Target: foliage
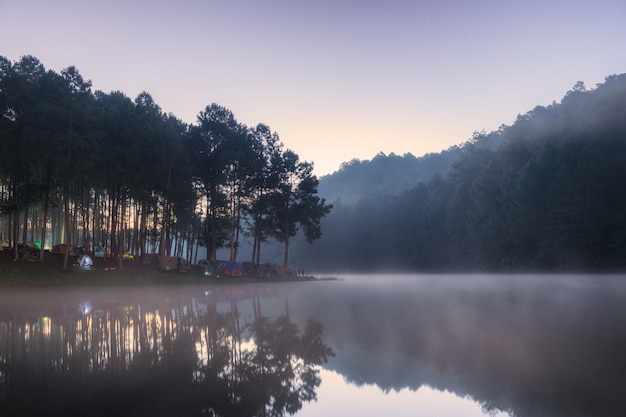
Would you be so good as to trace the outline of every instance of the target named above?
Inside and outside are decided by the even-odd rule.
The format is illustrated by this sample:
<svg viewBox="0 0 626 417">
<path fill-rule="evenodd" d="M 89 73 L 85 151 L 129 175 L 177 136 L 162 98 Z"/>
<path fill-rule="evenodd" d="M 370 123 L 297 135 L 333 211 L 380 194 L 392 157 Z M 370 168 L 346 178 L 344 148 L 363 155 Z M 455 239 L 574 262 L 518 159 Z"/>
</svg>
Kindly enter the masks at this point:
<svg viewBox="0 0 626 417">
<path fill-rule="evenodd" d="M 464 145 L 454 150 L 456 159 L 449 170 L 442 170 L 429 178 L 411 177 L 417 184 L 401 193 L 378 192 L 363 196 L 353 202 L 334 201 L 334 211 L 321 222 L 327 232 L 313 248 L 300 248 L 298 261 L 308 268 L 358 270 L 384 269 L 405 270 L 474 270 L 489 271 L 613 269 L 626 267 L 626 107 L 626 75 L 608 76 L 604 83 L 591 90 L 578 82 L 562 101 L 545 107 L 539 106 L 517 118 L 514 124 L 490 133 L 478 133 Z M 331 176 L 362 178 L 378 175 L 383 184 L 396 177 L 379 172 L 377 157 L 368 164 L 353 161 Z M 342 189 L 340 183 L 335 190 L 325 188 L 321 196 L 338 195 Z M 324 177 L 321 182 L 329 184 L 336 180 Z"/>
<path fill-rule="evenodd" d="M 301 199 L 326 207 L 315 195 L 317 179 L 309 170 L 307 175 L 299 175 L 305 163 L 288 166 L 280 161 L 299 157 L 290 151 L 283 151 L 278 136 L 265 125 L 250 128 L 238 122 L 230 110 L 213 103 L 199 113 L 197 124 L 188 126 L 172 115 L 165 114 L 146 91 L 132 100 L 117 90 L 109 93 L 91 91 L 91 81 L 85 81 L 75 67 L 69 67 L 59 74 L 46 70 L 36 57 L 26 56 L 14 63 L 0 56 L 0 153 L 4 158 L 0 168 L 0 238 L 14 248 L 15 260 L 19 257 L 19 247 L 38 240 L 45 248 L 60 243 L 89 250 L 99 245 L 111 256 L 157 254 L 182 256 L 191 260 L 199 245 L 206 245 L 210 259 L 215 260 L 216 248 L 230 247 L 232 261 L 236 259 L 241 236 L 254 234 L 259 243 L 276 236 L 268 228 L 268 218 L 278 221 L 285 212 L 274 211 L 267 203 L 269 197 L 283 194 L 287 188 L 296 187 Z M 329 210 L 320 209 L 290 220 L 304 227 L 311 241 L 320 237 L 319 221 Z M 259 262 L 260 251 L 257 247 L 255 262 Z"/>
</svg>

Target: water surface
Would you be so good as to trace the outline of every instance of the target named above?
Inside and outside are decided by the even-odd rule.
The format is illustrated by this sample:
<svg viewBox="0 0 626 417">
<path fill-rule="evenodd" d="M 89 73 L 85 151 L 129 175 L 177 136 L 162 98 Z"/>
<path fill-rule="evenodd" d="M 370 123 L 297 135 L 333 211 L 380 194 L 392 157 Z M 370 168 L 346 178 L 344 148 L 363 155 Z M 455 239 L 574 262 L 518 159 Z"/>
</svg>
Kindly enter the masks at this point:
<svg viewBox="0 0 626 417">
<path fill-rule="evenodd" d="M 623 276 L 527 275 L 345 275 L 334 281 L 180 286 L 32 289 L 3 289 L 0 295 L 0 415 L 49 415 L 54 412 L 69 415 L 253 415 L 342 416 L 348 415 L 531 416 L 619 416 L 626 407 L 622 371 L 626 369 L 626 282 Z"/>
</svg>

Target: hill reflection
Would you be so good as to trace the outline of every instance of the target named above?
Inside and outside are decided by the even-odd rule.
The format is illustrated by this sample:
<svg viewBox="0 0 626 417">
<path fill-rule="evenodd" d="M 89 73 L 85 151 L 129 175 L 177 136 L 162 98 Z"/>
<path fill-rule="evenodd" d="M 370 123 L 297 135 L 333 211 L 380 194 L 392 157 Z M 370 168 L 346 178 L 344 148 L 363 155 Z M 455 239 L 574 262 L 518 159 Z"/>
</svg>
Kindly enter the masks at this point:
<svg viewBox="0 0 626 417">
<path fill-rule="evenodd" d="M 419 388 L 425 386 L 451 391 L 462 397 L 468 396 L 481 403 L 485 411 L 502 410 L 517 416 L 619 416 L 626 410 L 626 384 L 622 375 L 626 366 L 626 284 L 622 277 L 530 276 L 466 276 L 349 277 L 341 282 L 331 283 L 332 290 L 313 287 L 300 299 L 291 298 L 293 303 L 299 303 L 302 314 L 316 317 L 323 323 L 327 339 L 337 354 L 326 366 L 342 374 L 354 384 L 375 384 L 384 391 Z"/>
<path fill-rule="evenodd" d="M 3 294 L 0 310 L 0 415 L 13 416 L 58 415 L 144 415 L 279 416 L 299 410 L 304 402 L 316 399 L 315 389 L 320 385 L 319 367 L 333 352 L 322 340 L 322 325 L 310 318 L 300 327 L 290 320 L 286 299 L 284 312 L 272 317 L 262 314 L 259 292 L 245 293 L 239 288 L 225 288 L 218 292 L 194 290 L 177 292 L 126 288 L 114 290 L 89 290 L 90 300 L 83 291 L 12 292 Z M 254 306 L 253 320 L 241 320 L 237 303 L 243 299 L 249 299 Z"/>
</svg>

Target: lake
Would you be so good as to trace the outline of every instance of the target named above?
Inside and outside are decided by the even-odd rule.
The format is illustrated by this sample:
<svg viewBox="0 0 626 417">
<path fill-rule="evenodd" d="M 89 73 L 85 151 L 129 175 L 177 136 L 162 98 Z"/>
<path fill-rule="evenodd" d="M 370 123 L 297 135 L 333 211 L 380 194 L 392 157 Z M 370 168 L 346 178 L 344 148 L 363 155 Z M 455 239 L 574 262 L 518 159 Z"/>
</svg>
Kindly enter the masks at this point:
<svg viewBox="0 0 626 417">
<path fill-rule="evenodd" d="M 0 292 L 0 416 L 54 415 L 251 416 L 273 415 L 334 416 L 622 416 L 626 407 L 626 276 L 612 275 L 338 275 L 336 280 L 278 283 L 141 286 L 4 289 Z"/>
</svg>

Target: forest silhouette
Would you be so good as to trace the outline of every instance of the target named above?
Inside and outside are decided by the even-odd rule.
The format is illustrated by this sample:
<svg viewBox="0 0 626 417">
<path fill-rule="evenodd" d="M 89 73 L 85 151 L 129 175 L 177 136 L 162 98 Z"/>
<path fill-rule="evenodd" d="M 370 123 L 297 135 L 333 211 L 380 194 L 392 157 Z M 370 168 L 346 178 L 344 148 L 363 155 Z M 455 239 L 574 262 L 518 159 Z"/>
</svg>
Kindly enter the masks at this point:
<svg viewBox="0 0 626 417">
<path fill-rule="evenodd" d="M 626 74 L 606 77 L 605 82 L 590 90 L 580 81 L 564 97 L 560 103 L 537 107 L 518 117 L 511 126 L 502 125 L 497 131 L 476 133 L 468 142 L 441 152 L 417 158 L 412 155 L 379 154 L 370 161 L 354 160 L 346 163 L 336 172 L 320 179 L 320 195 L 333 204 L 333 212 L 321 222 L 325 235 L 311 248 L 298 246 L 298 260 L 308 267 L 339 271 L 403 270 L 408 271 L 543 271 L 587 270 L 604 271 L 624 269 L 626 257 Z"/>
<path fill-rule="evenodd" d="M 91 90 L 91 82 L 84 79 L 75 67 L 68 67 L 59 73 L 49 70 L 34 56 L 25 56 L 15 62 L 0 56 L 0 154 L 4 158 L 0 168 L 0 238 L 14 253 L 15 260 L 21 255 L 19 248 L 38 241 L 43 248 L 61 243 L 66 244 L 64 269 L 67 269 L 69 248 L 80 247 L 90 251 L 99 245 L 109 255 L 121 259 L 126 255 L 141 256 L 147 253 L 184 257 L 195 264 L 199 246 L 205 247 L 210 261 L 216 261 L 217 248 L 228 248 L 230 261 L 237 261 L 240 242 L 246 236 L 253 240 L 252 264 L 261 263 L 261 243 L 271 240 L 284 244 L 283 263 L 288 266 L 289 242 L 299 229 L 310 242 L 320 237 L 319 220 L 331 209 L 317 194 L 318 179 L 313 173 L 312 163 L 301 161 L 297 154 L 283 146 L 277 134 L 264 124 L 248 127 L 238 122 L 231 111 L 214 103 L 199 112 L 196 124 L 187 125 L 173 115 L 164 113 L 147 92 L 140 93 L 134 101 L 118 91 L 107 93 Z"/>
<path fill-rule="evenodd" d="M 239 123 L 228 109 L 213 103 L 200 112 L 195 125 L 186 125 L 173 115 L 165 115 L 146 91 L 133 101 L 120 92 L 94 92 L 73 66 L 58 73 L 46 70 L 35 57 L 26 56 L 16 63 L 0 58 L 0 151 L 6 162 L 0 166 L 1 237 L 15 247 L 30 241 L 88 247 L 98 244 L 114 255 L 154 253 L 177 255 L 196 263 L 199 246 L 207 248 L 208 258 L 216 261 L 218 249 L 226 250 L 227 257 L 259 263 L 265 258 L 316 271 L 526 271 L 623 270 L 626 261 L 626 74 L 608 76 L 603 83 L 589 89 L 580 81 L 558 102 L 535 108 L 494 132 L 477 132 L 466 143 L 420 157 L 377 154 L 371 161 L 347 160 L 336 173 L 318 179 L 311 165 L 283 146 L 276 133 L 263 123 L 251 128 Z"/>
</svg>

